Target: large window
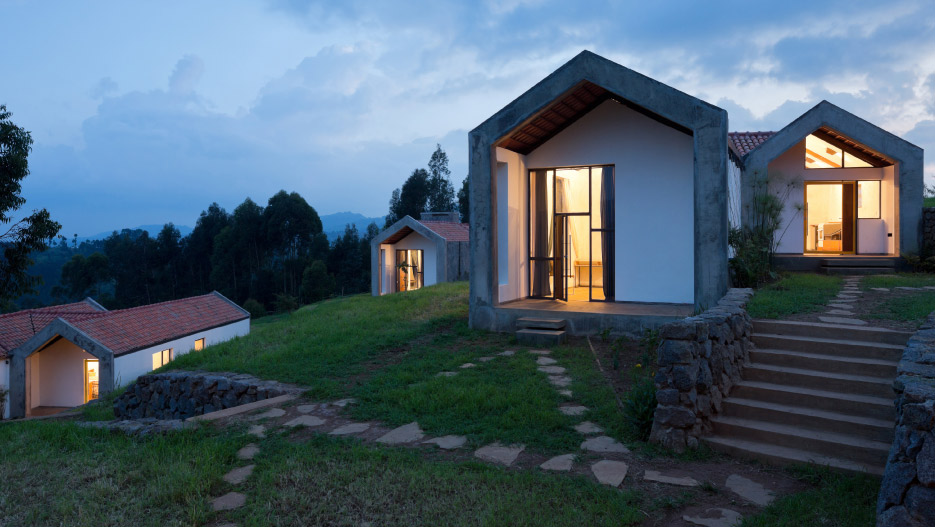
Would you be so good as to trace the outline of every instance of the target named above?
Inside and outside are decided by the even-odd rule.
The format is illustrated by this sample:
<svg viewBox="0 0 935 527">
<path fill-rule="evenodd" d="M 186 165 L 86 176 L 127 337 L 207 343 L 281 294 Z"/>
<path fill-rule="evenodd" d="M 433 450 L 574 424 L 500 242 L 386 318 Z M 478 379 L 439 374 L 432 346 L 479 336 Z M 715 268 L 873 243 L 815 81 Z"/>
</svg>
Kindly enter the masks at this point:
<svg viewBox="0 0 935 527">
<path fill-rule="evenodd" d="M 857 203 L 858 219 L 880 219 L 880 205 L 881 201 L 880 190 L 880 181 L 857 181 Z"/>
<path fill-rule="evenodd" d="M 396 250 L 397 291 L 408 291 L 420 289 L 423 285 L 423 266 L 424 254 L 423 250 Z"/>
<path fill-rule="evenodd" d="M 847 168 L 857 168 L 872 167 L 873 165 L 864 159 L 862 154 L 856 150 L 850 150 L 844 147 L 833 144 L 812 134 L 806 137 L 805 154 L 805 168 L 810 169 Z"/>
<path fill-rule="evenodd" d="M 174 356 L 173 349 L 170 348 L 157 352 L 152 355 L 152 361 L 154 370 L 163 366 L 167 364 L 173 360 Z"/>
</svg>

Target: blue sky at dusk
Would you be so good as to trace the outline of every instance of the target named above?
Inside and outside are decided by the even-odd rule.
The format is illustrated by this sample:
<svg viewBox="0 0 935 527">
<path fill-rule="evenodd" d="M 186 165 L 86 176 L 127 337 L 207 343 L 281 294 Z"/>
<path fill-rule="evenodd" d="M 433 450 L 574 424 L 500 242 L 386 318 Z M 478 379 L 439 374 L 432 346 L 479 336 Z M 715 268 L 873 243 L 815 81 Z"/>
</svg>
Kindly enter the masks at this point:
<svg viewBox="0 0 935 527">
<path fill-rule="evenodd" d="M 24 190 L 28 209 L 47 207 L 69 237 L 142 224 L 194 224 L 197 214 L 215 200 L 230 211 L 248 195 L 261 204 L 280 189 L 299 192 L 322 214 L 351 210 L 370 216 L 385 215 L 390 194 L 414 169 L 425 165 L 437 142 L 448 152 L 456 188 L 467 174 L 467 132 L 585 48 L 728 110 L 731 131 L 778 129 L 824 98 L 926 149 L 926 182 L 935 183 L 935 3 L 929 0 L 878 2 L 587 2 L 587 9 L 565 2 L 510 0 L 482 2 L 401 2 L 270 0 L 181 2 L 0 0 L 5 50 L 0 56 L 0 100 L 13 114 L 13 121 L 31 131 L 35 142 Z"/>
</svg>

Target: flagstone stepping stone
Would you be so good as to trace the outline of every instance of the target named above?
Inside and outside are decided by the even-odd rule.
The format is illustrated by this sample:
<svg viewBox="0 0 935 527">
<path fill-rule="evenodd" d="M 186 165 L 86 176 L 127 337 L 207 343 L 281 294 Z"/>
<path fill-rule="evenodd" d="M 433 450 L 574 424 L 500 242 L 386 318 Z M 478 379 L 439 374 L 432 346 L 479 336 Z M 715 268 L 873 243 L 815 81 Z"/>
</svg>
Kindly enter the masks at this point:
<svg viewBox="0 0 935 527">
<path fill-rule="evenodd" d="M 828 307 L 838 309 L 852 309 L 853 306 L 846 304 L 830 303 L 832 304 L 828 304 Z"/>
<path fill-rule="evenodd" d="M 854 297 L 856 298 L 848 298 L 844 299 L 836 298 L 832 299 L 832 302 L 839 303 L 845 303 L 856 302 L 858 298 Z"/>
<path fill-rule="evenodd" d="M 270 418 L 275 418 L 284 416 L 286 413 L 286 411 L 280 408 L 272 408 L 260 414 L 251 417 L 250 420 L 254 421 L 259 420 Z"/>
<path fill-rule="evenodd" d="M 562 374 L 566 373 L 566 368 L 559 366 L 540 366 L 536 369 L 541 372 L 546 373 L 551 375 Z"/>
<path fill-rule="evenodd" d="M 436 377 L 452 377 L 458 374 L 456 373 L 458 372 L 444 371 L 437 374 L 436 373 Z"/>
<path fill-rule="evenodd" d="M 377 442 L 387 444 L 395 444 L 410 443 L 424 439 L 424 433 L 420 428 L 417 422 L 413 422 L 393 429 L 376 440 Z"/>
<path fill-rule="evenodd" d="M 356 398 L 344 398 L 346 399 L 341 399 L 330 403 L 334 406 L 343 407 L 341 408 L 348 406 L 346 405 L 352 404 L 356 402 Z"/>
<path fill-rule="evenodd" d="M 219 511 L 232 510 L 243 506 L 246 500 L 246 496 L 237 492 L 230 492 L 211 501 L 211 504 L 213 511 Z"/>
<path fill-rule="evenodd" d="M 242 448 L 236 453 L 236 457 L 241 460 L 252 460 L 255 455 L 259 452 L 259 447 L 253 443 L 247 445 Z"/>
<path fill-rule="evenodd" d="M 733 527 L 740 524 L 742 519 L 742 515 L 735 511 L 729 509 L 717 508 L 709 508 L 698 516 L 693 516 L 683 515 L 683 520 L 690 523 L 704 527 Z"/>
<path fill-rule="evenodd" d="M 574 429 L 578 432 L 585 435 L 594 434 L 603 432 L 603 429 L 599 426 L 589 421 L 585 421 L 574 426 Z"/>
<path fill-rule="evenodd" d="M 581 443 L 580 448 L 591 452 L 614 453 L 630 453 L 629 449 L 611 437 L 607 436 L 596 436 L 588 439 Z"/>
<path fill-rule="evenodd" d="M 558 471 L 562 471 L 566 472 L 571 470 L 575 458 L 575 454 L 564 454 L 552 458 L 541 464 L 540 467 L 545 470 Z"/>
<path fill-rule="evenodd" d="M 825 312 L 825 314 L 830 315 L 849 315 L 853 316 L 855 314 L 850 309 L 846 310 L 838 309 L 833 309 Z"/>
<path fill-rule="evenodd" d="M 558 393 L 564 396 L 569 398 L 573 397 L 573 394 L 571 390 L 563 389 L 564 390 L 559 390 L 559 392 Z"/>
<path fill-rule="evenodd" d="M 325 423 L 326 421 L 316 416 L 307 415 L 303 415 L 289 421 L 284 424 L 284 426 L 289 427 L 296 427 L 300 426 L 313 427 L 319 426 Z"/>
<path fill-rule="evenodd" d="M 548 378 L 549 382 L 554 386 L 563 388 L 569 386 L 573 380 L 568 376 L 556 375 L 550 375 Z"/>
<path fill-rule="evenodd" d="M 223 476 L 223 480 L 233 485 L 238 485 L 242 483 L 251 475 L 255 465 L 252 464 L 241 467 L 235 468 Z"/>
<path fill-rule="evenodd" d="M 495 359 L 495 357 L 489 356 L 487 357 L 480 357 L 478 360 L 478 361 L 483 362 L 487 362 L 491 361 Z"/>
<path fill-rule="evenodd" d="M 251 425 L 248 429 L 248 434 L 260 438 L 265 438 L 265 432 L 266 428 L 262 425 Z"/>
<path fill-rule="evenodd" d="M 466 437 L 454 435 L 448 435 L 422 441 L 425 444 L 434 444 L 443 449 L 448 450 L 459 448 L 463 446 L 466 442 Z"/>
<path fill-rule="evenodd" d="M 577 405 L 571 405 L 567 406 L 563 406 L 559 407 L 560 412 L 565 415 L 570 416 L 578 416 L 582 415 L 587 412 L 588 408 L 583 406 Z"/>
<path fill-rule="evenodd" d="M 330 432 L 329 435 L 343 435 L 356 434 L 364 432 L 370 428 L 370 423 L 350 423 L 339 427 Z"/>
<path fill-rule="evenodd" d="M 544 356 L 540 356 L 536 361 L 537 364 L 541 366 L 547 366 L 556 364 L 557 362 L 556 360 L 549 357 Z"/>
<path fill-rule="evenodd" d="M 317 404 L 306 404 L 304 405 L 300 405 L 296 407 L 297 411 L 304 414 L 310 413 L 315 410 L 318 406 Z"/>
<path fill-rule="evenodd" d="M 602 460 L 595 463 L 591 466 L 591 471 L 600 483 L 614 487 L 618 487 L 622 483 L 626 476 L 628 469 L 628 465 L 624 462 L 608 460 Z"/>
<path fill-rule="evenodd" d="M 895 287 L 895 289 L 896 289 L 912 291 L 919 291 L 923 289 L 919 287 L 900 286 Z"/>
<path fill-rule="evenodd" d="M 935 286 L 924 286 L 923 289 L 928 290 L 935 290 Z"/>
<path fill-rule="evenodd" d="M 696 487 L 702 485 L 698 481 L 690 477 L 681 477 L 665 475 L 660 472 L 651 470 L 646 470 L 644 473 L 644 480 L 649 481 L 687 487 Z"/>
<path fill-rule="evenodd" d="M 473 363 L 468 362 L 468 363 L 463 364 L 458 368 L 464 369 L 476 367 L 477 366 Z"/>
<path fill-rule="evenodd" d="M 515 355 L 515 351 L 513 350 L 507 350 L 497 354 L 500 356 L 511 356 Z"/>
<path fill-rule="evenodd" d="M 850 318 L 845 318 L 829 316 L 830 317 L 823 316 L 819 316 L 819 321 L 832 324 L 862 325 L 866 325 L 866 322 L 858 319 Z"/>
<path fill-rule="evenodd" d="M 529 353 L 539 355 L 550 355 L 552 351 L 546 350 L 529 350 Z"/>
<path fill-rule="evenodd" d="M 771 503 L 775 497 L 773 493 L 760 484 L 737 474 L 733 474 L 728 477 L 726 481 L 726 486 L 732 491 L 747 500 L 759 506 L 765 506 Z"/>
<path fill-rule="evenodd" d="M 500 464 L 506 466 L 510 466 L 524 449 L 525 445 L 520 444 L 516 445 L 501 445 L 498 441 L 474 451 L 474 456 L 485 461 Z"/>
</svg>

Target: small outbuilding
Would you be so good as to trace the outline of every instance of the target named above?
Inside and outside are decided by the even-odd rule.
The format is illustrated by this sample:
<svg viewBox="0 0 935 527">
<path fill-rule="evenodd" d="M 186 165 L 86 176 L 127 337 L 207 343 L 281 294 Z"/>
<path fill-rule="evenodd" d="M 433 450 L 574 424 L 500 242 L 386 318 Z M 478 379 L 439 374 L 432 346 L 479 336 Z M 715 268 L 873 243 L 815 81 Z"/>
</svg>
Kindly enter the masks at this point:
<svg viewBox="0 0 935 527">
<path fill-rule="evenodd" d="M 467 280 L 469 275 L 469 224 L 460 222 L 457 212 L 425 212 L 419 221 L 407 215 L 376 236 L 371 243 L 372 287 L 373 297 L 391 293 L 416 290 L 436 283 Z"/>
<path fill-rule="evenodd" d="M 8 418 L 47 415 L 86 403 L 133 381 L 138 377 L 171 362 L 176 357 L 250 332 L 250 314 L 218 292 L 133 308 L 109 311 L 90 298 L 80 302 L 0 315 L 0 388 L 9 392 L 1 417 Z"/>
</svg>

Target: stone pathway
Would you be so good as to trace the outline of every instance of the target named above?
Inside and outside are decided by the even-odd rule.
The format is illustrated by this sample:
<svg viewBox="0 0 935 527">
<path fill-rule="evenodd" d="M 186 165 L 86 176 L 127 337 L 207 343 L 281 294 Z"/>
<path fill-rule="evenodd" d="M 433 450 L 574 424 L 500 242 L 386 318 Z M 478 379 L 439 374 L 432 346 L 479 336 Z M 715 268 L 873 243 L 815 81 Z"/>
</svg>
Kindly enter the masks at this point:
<svg viewBox="0 0 935 527">
<path fill-rule="evenodd" d="M 854 313 L 852 304 L 860 298 L 863 293 L 859 288 L 861 277 L 857 276 L 846 276 L 844 279 L 844 285 L 839 293 L 827 306 L 829 309 L 817 317 L 821 322 L 833 324 L 853 325 L 858 326 L 866 325 L 866 322 L 857 318 Z"/>
</svg>

